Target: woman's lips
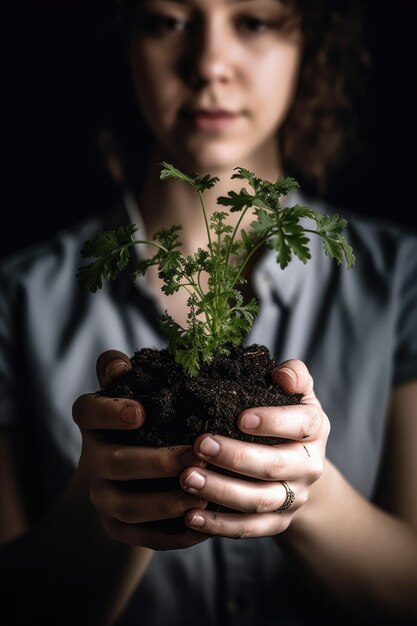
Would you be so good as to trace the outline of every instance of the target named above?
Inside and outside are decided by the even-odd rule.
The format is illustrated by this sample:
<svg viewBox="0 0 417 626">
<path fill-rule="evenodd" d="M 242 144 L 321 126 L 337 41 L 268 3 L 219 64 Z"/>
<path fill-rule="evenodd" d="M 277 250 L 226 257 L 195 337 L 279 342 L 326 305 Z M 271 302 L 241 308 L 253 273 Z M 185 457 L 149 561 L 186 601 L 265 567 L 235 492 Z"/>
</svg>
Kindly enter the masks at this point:
<svg viewBox="0 0 417 626">
<path fill-rule="evenodd" d="M 240 118 L 240 113 L 232 112 L 225 110 L 218 109 L 214 110 L 199 109 L 194 111 L 188 111 L 186 114 L 187 119 L 195 128 L 200 130 L 217 131 L 225 130 L 234 124 Z"/>
</svg>

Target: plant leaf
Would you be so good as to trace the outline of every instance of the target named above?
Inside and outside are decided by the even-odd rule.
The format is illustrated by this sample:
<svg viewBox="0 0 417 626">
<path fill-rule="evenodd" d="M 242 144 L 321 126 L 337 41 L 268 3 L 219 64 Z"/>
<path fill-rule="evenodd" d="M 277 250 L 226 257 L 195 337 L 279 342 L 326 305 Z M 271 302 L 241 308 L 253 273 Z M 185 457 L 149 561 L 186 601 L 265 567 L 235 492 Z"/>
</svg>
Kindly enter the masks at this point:
<svg viewBox="0 0 417 626">
<path fill-rule="evenodd" d="M 238 194 L 234 191 L 229 191 L 227 196 L 221 196 L 217 198 L 217 203 L 224 206 L 231 206 L 230 211 L 233 212 L 241 211 L 246 208 L 253 206 L 255 201 L 256 197 L 248 193 L 246 189 L 242 188 Z"/>
<path fill-rule="evenodd" d="M 95 258 L 95 261 L 78 269 L 76 277 L 79 285 L 83 290 L 91 290 L 93 293 L 102 287 L 102 279 L 115 279 L 120 272 L 128 265 L 130 258 L 130 248 L 134 243 L 133 235 L 137 228 L 133 223 L 126 226 L 122 226 L 115 230 L 101 230 L 96 233 L 94 237 L 86 242 L 81 251 L 82 258 Z"/>
<path fill-rule="evenodd" d="M 206 190 L 212 188 L 220 179 L 216 176 L 211 178 L 210 175 L 199 176 L 196 172 L 188 176 L 167 162 L 162 162 L 163 169 L 161 170 L 160 177 L 161 180 L 172 179 L 187 183 L 193 186 L 198 192 L 202 193 Z"/>
<path fill-rule="evenodd" d="M 352 248 L 342 233 L 347 225 L 347 221 L 339 216 L 338 214 L 328 215 L 313 211 L 317 226 L 317 234 L 322 237 L 324 250 L 327 255 L 335 259 L 338 264 L 341 264 L 345 258 L 349 270 L 354 264 L 356 259 Z"/>
</svg>

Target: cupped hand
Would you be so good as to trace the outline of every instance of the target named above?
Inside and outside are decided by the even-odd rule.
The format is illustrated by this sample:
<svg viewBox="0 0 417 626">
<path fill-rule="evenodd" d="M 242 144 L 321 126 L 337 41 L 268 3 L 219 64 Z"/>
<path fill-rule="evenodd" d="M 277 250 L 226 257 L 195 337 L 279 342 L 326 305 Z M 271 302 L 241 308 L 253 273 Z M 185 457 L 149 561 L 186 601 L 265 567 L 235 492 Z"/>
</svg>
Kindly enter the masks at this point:
<svg viewBox="0 0 417 626">
<path fill-rule="evenodd" d="M 104 441 L 100 434 L 102 429 L 136 429 L 144 423 L 145 413 L 141 404 L 131 399 L 105 397 L 98 394 L 85 394 L 77 399 L 73 406 L 73 418 L 80 429 L 82 437 L 82 450 L 79 463 L 79 472 L 83 475 L 88 487 L 91 501 L 98 511 L 108 535 L 115 540 L 157 550 L 185 548 L 205 540 L 205 535 L 188 529 L 181 533 L 171 535 L 142 524 L 146 522 L 181 517 L 189 510 L 197 508 L 202 511 L 207 504 L 199 495 L 187 494 L 181 489 L 163 492 L 127 492 L 122 486 L 124 481 L 178 476 L 188 465 L 203 466 L 206 462 L 194 455 L 191 446 L 181 446 L 158 448 L 125 445 Z M 97 377 L 102 388 L 131 367 L 130 359 L 124 353 L 112 350 L 102 353 L 97 361 Z"/>
<path fill-rule="evenodd" d="M 293 518 L 307 501 L 310 488 L 321 476 L 324 464 L 326 444 L 330 430 L 330 423 L 314 393 L 312 377 L 304 363 L 298 360 L 290 360 L 283 363 L 273 374 L 273 380 L 287 392 L 303 394 L 302 404 L 279 407 L 260 407 L 246 410 L 238 417 L 238 426 L 243 432 L 253 435 L 254 444 L 216 435 L 204 434 L 197 439 L 193 447 L 196 456 L 214 466 L 244 475 L 245 479 L 225 475 L 205 467 L 188 467 L 181 473 L 181 485 L 186 492 L 224 507 L 234 509 L 237 513 L 196 509 L 185 514 L 185 522 L 189 527 L 210 535 L 220 535 L 233 538 L 268 536 L 276 535 L 286 530 Z M 257 436 L 263 436 L 284 438 L 285 442 L 270 446 L 255 443 Z"/>
</svg>

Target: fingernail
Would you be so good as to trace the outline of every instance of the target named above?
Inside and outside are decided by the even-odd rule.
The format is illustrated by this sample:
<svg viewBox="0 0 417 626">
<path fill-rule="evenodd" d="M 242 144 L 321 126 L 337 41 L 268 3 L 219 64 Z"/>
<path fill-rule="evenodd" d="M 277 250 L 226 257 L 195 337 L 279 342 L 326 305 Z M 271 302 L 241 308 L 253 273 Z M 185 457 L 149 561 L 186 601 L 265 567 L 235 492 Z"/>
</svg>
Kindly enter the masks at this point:
<svg viewBox="0 0 417 626">
<path fill-rule="evenodd" d="M 294 383 L 296 383 L 296 379 L 293 371 L 289 368 L 285 366 L 279 366 L 277 369 L 277 371 L 285 373 L 292 381 Z"/>
<path fill-rule="evenodd" d="M 203 475 L 196 471 L 192 471 L 190 475 L 184 480 L 184 484 L 186 488 L 195 489 L 200 489 L 204 486 L 205 482 L 205 479 Z"/>
<path fill-rule="evenodd" d="M 202 442 L 199 447 L 199 451 L 202 455 L 206 456 L 213 457 L 219 454 L 220 450 L 220 445 L 215 439 L 211 437 L 206 437 Z"/>
<path fill-rule="evenodd" d="M 205 523 L 205 519 L 202 515 L 196 514 L 191 519 L 189 523 L 190 526 L 199 527 L 203 527 Z"/>
<path fill-rule="evenodd" d="M 106 385 L 110 384 L 113 380 L 129 369 L 127 363 L 121 360 L 116 360 L 118 361 L 113 361 L 109 363 L 106 367 L 104 371 L 104 384 Z"/>
<path fill-rule="evenodd" d="M 141 416 L 141 413 L 138 406 L 133 404 L 125 404 L 120 411 L 119 414 L 120 419 L 125 423 L 131 425 L 136 424 Z"/>
<path fill-rule="evenodd" d="M 260 423 L 260 419 L 257 415 L 250 413 L 246 413 L 242 418 L 241 422 L 241 426 L 245 429 L 249 430 L 253 430 L 259 427 Z"/>
</svg>

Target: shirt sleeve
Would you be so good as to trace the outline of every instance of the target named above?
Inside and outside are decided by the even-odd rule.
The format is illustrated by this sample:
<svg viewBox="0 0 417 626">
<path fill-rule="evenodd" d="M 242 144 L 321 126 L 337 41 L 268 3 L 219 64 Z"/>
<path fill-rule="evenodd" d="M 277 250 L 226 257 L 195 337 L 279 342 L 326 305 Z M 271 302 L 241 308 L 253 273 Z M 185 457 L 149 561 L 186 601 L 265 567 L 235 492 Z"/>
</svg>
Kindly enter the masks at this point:
<svg viewBox="0 0 417 626">
<path fill-rule="evenodd" d="M 396 340 L 394 358 L 394 368 L 393 385 L 397 386 L 417 378 L 417 236 L 407 236 L 404 241 L 398 257 L 397 274 L 397 284 L 398 312 L 396 322 Z"/>
</svg>

